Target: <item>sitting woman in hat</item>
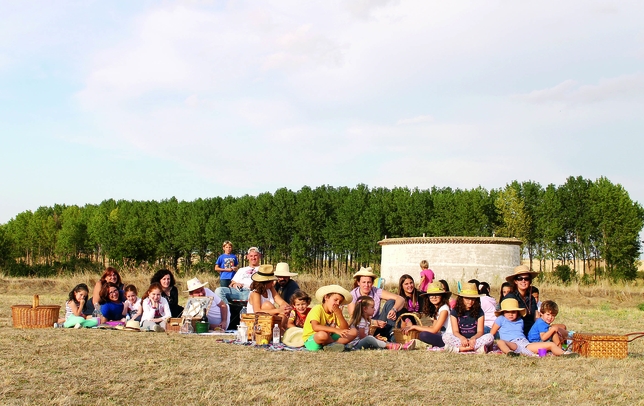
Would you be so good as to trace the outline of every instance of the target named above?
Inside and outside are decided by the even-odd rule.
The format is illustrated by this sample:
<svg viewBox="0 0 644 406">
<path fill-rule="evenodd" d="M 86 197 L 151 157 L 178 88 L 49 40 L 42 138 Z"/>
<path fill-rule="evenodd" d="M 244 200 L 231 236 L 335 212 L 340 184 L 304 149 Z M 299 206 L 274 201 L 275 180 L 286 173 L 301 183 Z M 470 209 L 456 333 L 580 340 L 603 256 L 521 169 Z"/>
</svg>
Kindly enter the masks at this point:
<svg viewBox="0 0 644 406">
<path fill-rule="evenodd" d="M 514 268 L 514 272 L 505 279 L 512 285 L 513 290 L 504 297 L 503 300 L 510 298 L 516 299 L 520 308 L 526 309 L 525 315 L 522 316 L 523 322 L 524 335 L 527 336 L 531 328 L 540 315 L 538 311 L 537 302 L 532 293 L 532 280 L 539 272 L 532 272 L 526 265 L 521 265 Z"/>
<path fill-rule="evenodd" d="M 414 325 L 405 327 L 402 331 L 406 334 L 410 331 L 419 331 L 420 333 L 418 338 L 425 343 L 435 347 L 443 348 L 444 344 L 442 337 L 443 333 L 451 333 L 452 329 L 450 317 L 450 312 L 449 299 L 451 296 L 451 292 L 445 290 L 441 282 L 438 281 L 428 284 L 426 293 L 421 294 L 428 302 L 428 316 L 434 319 L 432 325 L 428 326 L 424 326 Z"/>
<path fill-rule="evenodd" d="M 258 271 L 252 275 L 252 282 L 250 286 L 251 291 L 249 297 L 247 305 L 247 313 L 251 314 L 261 312 L 279 316 L 281 318 L 280 327 L 282 331 L 286 330 L 289 315 L 292 307 L 280 297 L 275 288 L 275 282 L 277 279 L 274 274 L 272 265 L 261 265 Z M 276 305 L 280 306 L 277 309 Z"/>
<path fill-rule="evenodd" d="M 374 333 L 375 336 L 380 335 L 389 339 L 393 339 L 393 328 L 400 311 L 404 311 L 405 301 L 402 297 L 398 295 L 373 286 L 376 276 L 370 267 L 366 268 L 361 268 L 354 276 L 354 288 L 351 292 L 351 296 L 353 300 L 349 305 L 349 313 L 353 314 L 355 303 L 360 296 L 369 296 L 374 300 L 376 312 L 373 317 L 377 321 L 378 327 Z M 381 307 L 381 301 L 385 300 L 384 306 Z"/>
<path fill-rule="evenodd" d="M 445 344 L 445 350 L 449 352 L 463 352 L 474 351 L 481 354 L 485 354 L 488 347 L 494 342 L 494 338 L 490 333 L 486 334 L 484 332 L 485 315 L 481 308 L 480 297 L 477 286 L 473 283 L 466 283 L 463 287 L 456 295 L 458 296 L 455 307 L 450 314 L 452 332 L 443 334 L 443 340 Z"/>
<path fill-rule="evenodd" d="M 350 327 L 343 315 L 341 306 L 351 303 L 352 298 L 350 293 L 345 289 L 338 285 L 330 285 L 321 287 L 317 290 L 315 295 L 317 300 L 321 303 L 313 307 L 307 316 L 303 329 L 302 338 L 304 342 L 304 346 L 310 351 L 318 351 L 324 348 L 331 351 L 345 351 L 345 345 L 349 343 L 357 337 L 357 330 Z"/>
</svg>

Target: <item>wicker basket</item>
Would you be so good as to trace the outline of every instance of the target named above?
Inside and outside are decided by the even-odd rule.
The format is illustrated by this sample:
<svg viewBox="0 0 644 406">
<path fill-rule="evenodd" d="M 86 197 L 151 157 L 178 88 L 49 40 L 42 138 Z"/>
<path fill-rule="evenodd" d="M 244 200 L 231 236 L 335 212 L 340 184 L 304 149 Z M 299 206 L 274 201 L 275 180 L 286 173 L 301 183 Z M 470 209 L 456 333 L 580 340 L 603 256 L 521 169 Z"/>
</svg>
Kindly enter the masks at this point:
<svg viewBox="0 0 644 406">
<path fill-rule="evenodd" d="M 166 332 L 175 333 L 179 333 L 183 324 L 184 320 L 184 318 L 170 318 L 168 322 L 166 324 Z M 191 322 L 193 329 L 194 332 L 196 332 L 196 323 L 200 321 L 201 319 L 202 318 L 198 318 L 194 317 L 196 318 L 192 318 Z"/>
<path fill-rule="evenodd" d="M 58 321 L 61 306 L 57 305 L 41 306 L 39 304 L 39 295 L 34 295 L 32 305 L 15 305 L 11 307 L 12 311 L 12 320 L 14 328 L 32 329 L 53 327 L 54 323 Z"/>
<path fill-rule="evenodd" d="M 266 338 L 270 341 L 272 338 L 272 329 L 275 324 L 280 324 L 281 318 L 278 316 L 265 313 L 253 313 L 249 314 L 243 314 L 240 322 L 244 322 L 248 328 L 247 336 L 249 341 L 252 340 L 255 323 L 259 324 L 261 328 L 261 339 Z"/>
<path fill-rule="evenodd" d="M 422 323 L 419 317 L 414 313 L 405 313 L 400 315 L 396 321 L 395 326 L 396 326 L 393 330 L 394 339 L 396 343 L 404 344 L 414 339 L 418 338 L 420 332 L 414 330 L 410 331 L 405 335 L 400 327 L 399 329 L 399 324 L 402 320 L 404 316 L 412 316 L 416 321 L 416 325 L 422 326 Z"/>
<path fill-rule="evenodd" d="M 578 353 L 583 356 L 601 358 L 613 358 L 622 359 L 627 357 L 628 353 L 628 342 L 644 336 L 644 333 L 631 333 L 624 335 L 607 334 L 597 333 L 575 333 L 573 336 L 572 351 Z M 636 336 L 630 339 L 628 337 L 632 335 Z"/>
</svg>

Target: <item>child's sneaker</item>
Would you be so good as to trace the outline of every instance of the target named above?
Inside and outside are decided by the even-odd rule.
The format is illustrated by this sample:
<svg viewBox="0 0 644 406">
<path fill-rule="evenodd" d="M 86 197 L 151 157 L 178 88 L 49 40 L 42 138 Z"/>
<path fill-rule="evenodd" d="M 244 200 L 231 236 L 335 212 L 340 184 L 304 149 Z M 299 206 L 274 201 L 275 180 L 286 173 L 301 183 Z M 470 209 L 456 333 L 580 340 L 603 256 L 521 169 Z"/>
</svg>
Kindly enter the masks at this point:
<svg viewBox="0 0 644 406">
<path fill-rule="evenodd" d="M 394 343 L 390 342 L 389 344 L 388 342 L 385 348 L 389 350 L 400 350 L 402 347 L 402 345 L 398 343 Z"/>
<path fill-rule="evenodd" d="M 416 344 L 415 340 L 412 340 L 406 343 L 402 346 L 402 350 L 414 350 L 416 346 Z"/>
<path fill-rule="evenodd" d="M 74 327 L 76 329 L 80 329 L 82 327 L 81 324 L 77 323 Z"/>
<path fill-rule="evenodd" d="M 521 355 L 513 351 L 511 351 L 507 353 L 506 356 L 511 357 L 518 357 Z"/>
<path fill-rule="evenodd" d="M 480 354 L 485 354 L 487 353 L 486 348 L 485 346 L 483 346 L 479 347 L 479 348 L 475 350 L 475 353 Z"/>
<path fill-rule="evenodd" d="M 571 351 L 566 351 L 561 355 L 562 357 L 571 358 L 576 358 L 580 356 L 578 353 L 575 353 Z"/>
<path fill-rule="evenodd" d="M 345 346 L 343 344 L 337 343 L 334 342 L 323 347 L 324 351 L 335 352 L 342 352 L 345 350 Z"/>
<path fill-rule="evenodd" d="M 160 325 L 156 324 L 155 324 L 153 328 L 153 331 L 156 332 L 165 332 L 165 330 Z"/>
</svg>

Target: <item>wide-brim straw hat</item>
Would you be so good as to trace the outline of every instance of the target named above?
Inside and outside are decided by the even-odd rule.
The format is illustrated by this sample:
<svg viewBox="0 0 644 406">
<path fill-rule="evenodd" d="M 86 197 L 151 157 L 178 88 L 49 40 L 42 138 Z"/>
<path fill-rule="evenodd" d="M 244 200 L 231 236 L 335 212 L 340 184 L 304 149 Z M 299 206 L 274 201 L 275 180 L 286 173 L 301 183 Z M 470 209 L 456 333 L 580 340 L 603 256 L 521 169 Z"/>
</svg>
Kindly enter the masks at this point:
<svg viewBox="0 0 644 406">
<path fill-rule="evenodd" d="M 138 321 L 134 320 L 129 320 L 126 324 L 124 328 L 125 331 L 134 331 L 139 332 L 140 330 L 140 324 Z"/>
<path fill-rule="evenodd" d="M 445 290 L 442 283 L 438 282 L 433 282 L 427 285 L 426 292 L 420 294 L 423 295 L 442 295 L 446 297 L 447 298 L 451 297 L 452 292 L 445 291 Z"/>
<path fill-rule="evenodd" d="M 258 271 L 254 273 L 251 277 L 252 280 L 258 282 L 264 282 L 273 281 L 277 280 L 277 279 L 273 271 L 273 266 L 269 264 L 260 265 Z"/>
<path fill-rule="evenodd" d="M 466 283 L 461 287 L 460 291 L 456 292 L 455 294 L 462 297 L 469 298 L 479 298 L 486 295 L 479 294 L 478 291 L 477 285 L 473 283 Z"/>
<path fill-rule="evenodd" d="M 375 279 L 378 275 L 374 274 L 371 267 L 367 267 L 367 268 L 362 267 L 360 270 L 353 275 L 353 278 L 359 278 L 363 276 L 371 277 Z"/>
<path fill-rule="evenodd" d="M 277 277 L 291 277 L 299 275 L 296 273 L 291 273 L 290 270 L 289 264 L 284 262 L 279 262 L 276 266 L 274 274 Z"/>
<path fill-rule="evenodd" d="M 529 267 L 525 265 L 520 265 L 516 267 L 515 266 L 513 273 L 510 275 L 506 277 L 506 281 L 510 283 L 514 283 L 514 278 L 520 275 L 528 274 L 529 275 L 533 278 L 538 275 L 538 272 L 530 271 Z"/>
<path fill-rule="evenodd" d="M 526 313 L 526 308 L 520 308 L 517 300 L 513 298 L 507 298 L 502 301 L 500 305 L 500 310 L 494 312 L 497 317 L 502 315 L 505 311 L 518 311 L 523 318 Z"/>
<path fill-rule="evenodd" d="M 296 348 L 304 346 L 303 335 L 303 329 L 298 327 L 293 327 L 286 330 L 282 339 L 283 344 L 287 346 Z"/>
<path fill-rule="evenodd" d="M 328 285 L 320 288 L 316 291 L 315 295 L 317 300 L 322 304 L 325 296 L 331 293 L 336 293 L 342 295 L 344 299 L 341 305 L 345 305 L 352 302 L 352 297 L 349 291 L 338 285 Z"/>
<path fill-rule="evenodd" d="M 190 292 L 205 286 L 209 283 L 208 282 L 202 283 L 198 278 L 194 278 L 192 279 L 187 281 L 187 288 L 188 288 L 185 292 Z"/>
</svg>

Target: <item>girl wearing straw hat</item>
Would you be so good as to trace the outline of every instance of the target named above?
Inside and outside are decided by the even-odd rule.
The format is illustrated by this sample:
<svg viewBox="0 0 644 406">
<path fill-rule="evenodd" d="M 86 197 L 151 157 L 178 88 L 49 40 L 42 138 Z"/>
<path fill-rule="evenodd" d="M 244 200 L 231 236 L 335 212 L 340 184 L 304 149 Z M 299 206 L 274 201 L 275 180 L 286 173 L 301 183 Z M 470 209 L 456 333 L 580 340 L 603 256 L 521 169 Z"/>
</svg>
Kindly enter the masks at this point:
<svg viewBox="0 0 644 406">
<path fill-rule="evenodd" d="M 289 316 L 292 307 L 282 299 L 275 289 L 275 282 L 277 279 L 273 271 L 273 266 L 268 264 L 260 266 L 258 271 L 251 276 L 252 282 L 250 286 L 251 290 L 247 306 L 247 313 L 261 312 L 273 315 L 277 315 L 281 317 L 280 327 L 283 332 L 286 328 Z M 276 305 L 280 306 L 277 309 Z"/>
<path fill-rule="evenodd" d="M 506 295 L 503 300 L 510 298 L 516 299 L 520 308 L 526 309 L 526 313 L 522 317 L 524 324 L 524 335 L 527 336 L 532 326 L 540 316 L 538 312 L 537 302 L 532 293 L 532 280 L 539 272 L 532 272 L 526 265 L 521 265 L 516 267 L 515 266 L 513 273 L 506 278 L 506 281 L 513 285 L 513 291 Z"/>
<path fill-rule="evenodd" d="M 434 320 L 431 326 L 422 326 L 414 325 L 404 328 L 403 331 L 406 335 L 410 331 L 420 331 L 418 339 L 425 343 L 435 347 L 444 347 L 442 336 L 445 332 L 451 333 L 452 329 L 450 315 L 449 299 L 452 293 L 445 290 L 441 282 L 436 281 L 429 284 L 425 293 L 421 294 L 422 297 L 426 297 L 429 302 L 429 314 Z"/>
<path fill-rule="evenodd" d="M 486 347 L 491 345 L 494 341 L 493 335 L 484 333 L 484 326 L 485 316 L 483 311 L 481 310 L 480 297 L 477 286 L 472 283 L 465 283 L 463 287 L 456 295 L 458 296 L 455 307 L 451 312 L 450 316 L 452 331 L 451 333 L 445 333 L 442 338 L 445 344 L 445 350 L 449 352 L 461 352 L 474 351 L 481 354 L 486 353 Z"/>
</svg>

